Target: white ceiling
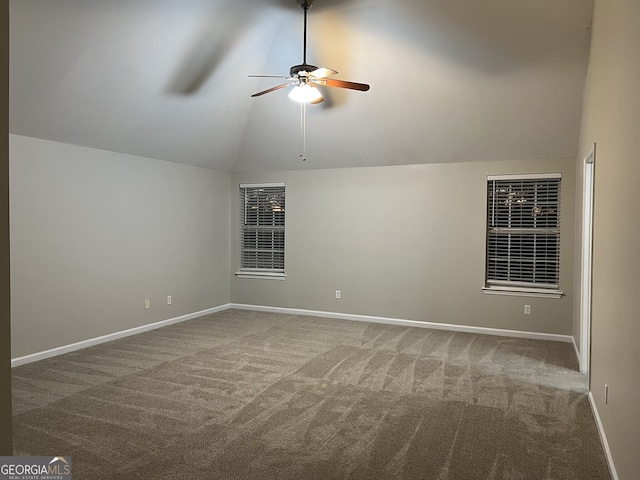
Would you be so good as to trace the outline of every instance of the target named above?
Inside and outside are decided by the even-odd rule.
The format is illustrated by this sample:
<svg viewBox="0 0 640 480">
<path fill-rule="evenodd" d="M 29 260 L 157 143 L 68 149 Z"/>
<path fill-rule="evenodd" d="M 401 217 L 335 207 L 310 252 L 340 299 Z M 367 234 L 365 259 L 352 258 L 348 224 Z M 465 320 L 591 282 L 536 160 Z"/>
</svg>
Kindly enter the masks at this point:
<svg viewBox="0 0 640 480">
<path fill-rule="evenodd" d="M 301 161 L 300 105 L 287 98 L 287 89 L 250 99 L 252 93 L 278 84 L 280 80 L 249 78 L 249 74 L 288 74 L 289 67 L 302 62 L 302 10 L 294 0 L 10 0 L 10 133 L 230 171 L 276 170 L 576 156 L 593 0 L 317 0 L 309 12 L 308 62 L 340 71 L 336 78 L 371 84 L 370 92 L 324 88 L 325 103 L 307 107 L 306 162 Z"/>
</svg>

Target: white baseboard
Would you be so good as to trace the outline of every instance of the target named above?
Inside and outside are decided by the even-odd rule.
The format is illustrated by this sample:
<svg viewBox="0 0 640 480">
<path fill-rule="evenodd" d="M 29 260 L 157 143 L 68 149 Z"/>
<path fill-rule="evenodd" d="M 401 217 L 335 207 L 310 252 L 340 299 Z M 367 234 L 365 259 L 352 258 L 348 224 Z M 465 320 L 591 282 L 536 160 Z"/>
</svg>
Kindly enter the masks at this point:
<svg viewBox="0 0 640 480">
<path fill-rule="evenodd" d="M 428 322 L 382 317 L 330 312 L 310 310 L 231 303 L 157 322 L 121 331 L 32 354 L 12 359 L 11 364 L 12 368 L 22 365 L 125 337 L 193 319 L 202 316 L 226 310 L 230 308 L 288 314 L 295 314 L 337 319 L 405 326 L 417 327 L 480 334 L 565 342 L 574 342 L 573 336 L 565 335 L 522 331 Z"/>
<path fill-rule="evenodd" d="M 608 443 L 606 436 L 592 392 L 590 391 L 588 394 L 589 401 L 591 405 L 593 413 L 596 423 L 600 437 L 601 442 L 604 450 L 607 462 L 612 479 L 613 480 L 619 480 Z"/>
<path fill-rule="evenodd" d="M 113 333 L 58 347 L 48 350 L 12 359 L 11 364 L 12 368 L 66 353 L 129 336 L 167 326 L 225 310 L 229 309 L 229 304 L 223 305 L 169 319 Z"/>
<path fill-rule="evenodd" d="M 491 328 L 428 322 L 382 317 L 309 310 L 241 304 L 236 304 L 232 303 L 229 307 L 235 309 L 259 311 L 288 314 L 295 314 L 338 319 L 350 320 L 375 323 L 426 328 L 471 333 L 532 339 L 557 341 L 564 342 L 573 342 L 573 337 L 569 335 L 543 333 Z"/>
</svg>

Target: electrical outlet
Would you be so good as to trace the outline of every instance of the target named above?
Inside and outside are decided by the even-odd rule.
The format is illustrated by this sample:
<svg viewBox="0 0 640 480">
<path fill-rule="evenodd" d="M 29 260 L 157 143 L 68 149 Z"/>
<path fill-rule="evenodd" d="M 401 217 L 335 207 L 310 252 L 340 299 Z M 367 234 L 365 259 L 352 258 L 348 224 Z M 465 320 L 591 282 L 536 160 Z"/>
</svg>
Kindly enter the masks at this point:
<svg viewBox="0 0 640 480">
<path fill-rule="evenodd" d="M 529 305 L 524 305 L 524 314 L 529 315 L 531 314 L 531 306 Z"/>
<path fill-rule="evenodd" d="M 144 306 L 145 310 L 150 309 L 151 307 L 150 303 L 150 299 L 146 298 L 144 302 Z"/>
<path fill-rule="evenodd" d="M 335 298 L 338 299 L 342 298 L 341 297 L 341 292 L 340 290 L 336 290 Z"/>
<path fill-rule="evenodd" d="M 168 296 L 167 297 L 167 303 L 168 305 L 172 304 L 172 296 L 170 295 Z"/>
<path fill-rule="evenodd" d="M 609 389 L 608 384 L 605 383 L 605 404 L 608 404 L 608 397 Z"/>
</svg>

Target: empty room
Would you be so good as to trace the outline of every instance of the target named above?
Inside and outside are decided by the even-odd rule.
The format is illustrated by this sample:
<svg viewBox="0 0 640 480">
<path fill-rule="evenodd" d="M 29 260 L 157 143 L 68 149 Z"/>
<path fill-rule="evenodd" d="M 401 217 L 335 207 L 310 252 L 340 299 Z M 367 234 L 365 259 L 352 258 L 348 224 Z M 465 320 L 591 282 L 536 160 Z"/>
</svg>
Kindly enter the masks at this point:
<svg viewBox="0 0 640 480">
<path fill-rule="evenodd" d="M 457 1 L 431 0 L 11 0 L 3 10 L 3 137 L 1 172 L 0 461 L 0 479 L 40 463 L 64 479 L 372 479 L 496 480 L 501 479 L 635 480 L 640 477 L 640 323 L 639 199 L 635 180 L 640 173 L 640 2 L 627 0 Z"/>
</svg>

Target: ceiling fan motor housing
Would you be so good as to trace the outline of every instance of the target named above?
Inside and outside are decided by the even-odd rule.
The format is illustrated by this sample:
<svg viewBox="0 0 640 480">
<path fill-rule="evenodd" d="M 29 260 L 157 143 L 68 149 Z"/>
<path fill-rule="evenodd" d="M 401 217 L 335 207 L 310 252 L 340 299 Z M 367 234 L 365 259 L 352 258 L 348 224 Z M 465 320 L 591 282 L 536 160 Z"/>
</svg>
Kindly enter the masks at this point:
<svg viewBox="0 0 640 480">
<path fill-rule="evenodd" d="M 314 0 L 298 0 L 298 3 L 300 7 L 306 10 L 307 9 L 312 7 Z"/>
<path fill-rule="evenodd" d="M 319 68 L 318 67 L 304 63 L 299 65 L 295 65 L 290 68 L 290 76 L 293 77 L 299 77 L 300 72 L 304 72 L 309 73 L 314 71 Z"/>
</svg>

